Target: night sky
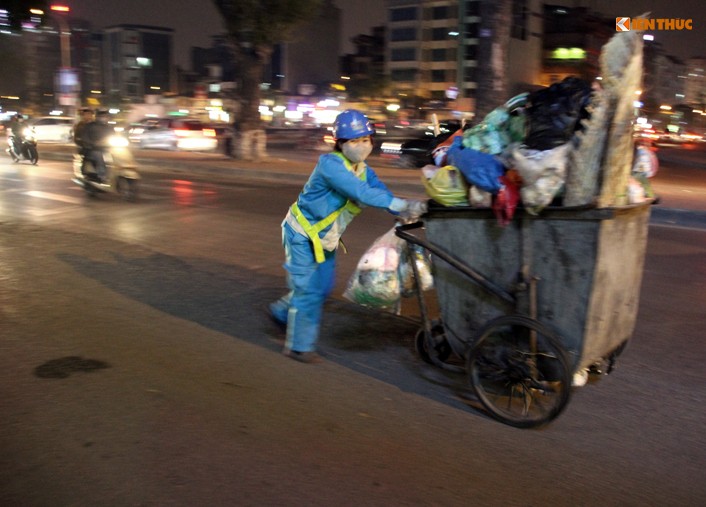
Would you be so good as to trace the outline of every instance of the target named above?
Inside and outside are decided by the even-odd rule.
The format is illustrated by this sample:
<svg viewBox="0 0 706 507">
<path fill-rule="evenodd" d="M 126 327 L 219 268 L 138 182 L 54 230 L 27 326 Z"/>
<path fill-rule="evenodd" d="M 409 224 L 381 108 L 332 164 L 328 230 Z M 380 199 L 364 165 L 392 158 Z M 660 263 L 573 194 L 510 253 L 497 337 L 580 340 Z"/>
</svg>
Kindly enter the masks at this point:
<svg viewBox="0 0 706 507">
<path fill-rule="evenodd" d="M 223 32 L 221 18 L 210 0 L 66 0 L 73 10 L 72 15 L 90 21 L 96 29 L 121 23 L 139 24 L 173 28 L 175 32 L 175 44 L 178 64 L 187 69 L 191 67 L 189 59 L 191 46 L 209 47 L 212 43 L 210 37 Z M 706 2 L 702 0 L 585 0 L 583 4 L 594 10 L 601 11 L 607 18 L 627 16 L 633 17 L 651 10 L 651 18 L 692 18 L 693 30 L 689 32 L 655 32 L 655 40 L 662 43 L 667 53 L 682 58 L 697 56 L 706 57 Z M 335 4 L 344 9 L 341 48 L 344 53 L 352 52 L 351 37 L 360 33 L 369 33 L 372 27 L 385 22 L 385 0 L 335 0 Z M 572 4 L 577 2 L 555 2 Z"/>
</svg>

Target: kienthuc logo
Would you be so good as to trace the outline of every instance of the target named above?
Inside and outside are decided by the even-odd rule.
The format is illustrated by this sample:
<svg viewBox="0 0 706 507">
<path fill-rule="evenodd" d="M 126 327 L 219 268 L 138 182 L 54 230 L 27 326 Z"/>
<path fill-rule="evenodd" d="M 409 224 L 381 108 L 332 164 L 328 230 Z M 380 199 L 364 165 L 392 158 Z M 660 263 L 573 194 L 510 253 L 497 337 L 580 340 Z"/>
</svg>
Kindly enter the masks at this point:
<svg viewBox="0 0 706 507">
<path fill-rule="evenodd" d="M 624 32 L 632 30 L 644 31 L 649 30 L 692 30 L 693 23 L 692 19 L 672 18 L 640 18 L 616 17 L 616 31 L 620 32 Z"/>
</svg>

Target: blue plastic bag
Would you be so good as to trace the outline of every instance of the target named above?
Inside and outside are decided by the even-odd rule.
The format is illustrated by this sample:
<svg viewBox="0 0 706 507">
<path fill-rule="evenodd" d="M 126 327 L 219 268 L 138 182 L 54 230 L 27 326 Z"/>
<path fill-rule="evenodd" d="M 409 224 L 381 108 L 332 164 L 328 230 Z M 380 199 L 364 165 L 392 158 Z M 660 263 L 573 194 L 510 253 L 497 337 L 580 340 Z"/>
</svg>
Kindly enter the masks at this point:
<svg viewBox="0 0 706 507">
<path fill-rule="evenodd" d="M 505 167 L 495 156 L 472 149 L 464 147 L 462 142 L 462 138 L 458 137 L 454 141 L 448 151 L 447 156 L 447 163 L 459 169 L 469 183 L 485 191 L 495 194 L 499 191 L 502 186 L 499 178 L 505 174 Z"/>
</svg>

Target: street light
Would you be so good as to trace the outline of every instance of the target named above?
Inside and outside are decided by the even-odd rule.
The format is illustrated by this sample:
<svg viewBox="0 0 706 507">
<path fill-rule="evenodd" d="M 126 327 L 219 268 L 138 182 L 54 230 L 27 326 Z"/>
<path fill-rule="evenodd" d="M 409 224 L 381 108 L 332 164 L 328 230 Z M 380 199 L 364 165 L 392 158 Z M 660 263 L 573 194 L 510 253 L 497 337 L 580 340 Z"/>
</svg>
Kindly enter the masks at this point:
<svg viewBox="0 0 706 507">
<path fill-rule="evenodd" d="M 66 21 L 62 15 L 56 16 L 55 17 L 59 25 L 61 33 L 60 34 L 62 61 L 62 67 L 67 69 L 71 67 L 70 50 L 70 29 Z M 64 13 L 70 12 L 70 7 L 63 5 L 51 5 L 50 9 L 55 12 Z"/>
<path fill-rule="evenodd" d="M 70 12 L 70 8 L 66 5 L 52 4 L 49 9 L 59 15 L 54 16 L 60 28 L 61 56 L 61 67 L 58 72 L 56 86 L 58 93 L 59 101 L 59 105 L 68 109 L 68 114 L 73 116 L 78 101 L 80 86 L 78 75 L 76 71 L 71 67 L 70 31 L 70 27 L 65 16 Z"/>
</svg>

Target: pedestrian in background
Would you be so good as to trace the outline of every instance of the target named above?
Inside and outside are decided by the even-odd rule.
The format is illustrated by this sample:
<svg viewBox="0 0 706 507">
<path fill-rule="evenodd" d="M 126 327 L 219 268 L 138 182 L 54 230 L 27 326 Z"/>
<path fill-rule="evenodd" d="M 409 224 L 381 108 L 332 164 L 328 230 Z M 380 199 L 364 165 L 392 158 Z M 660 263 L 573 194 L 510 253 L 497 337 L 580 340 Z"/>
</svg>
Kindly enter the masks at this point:
<svg viewBox="0 0 706 507">
<path fill-rule="evenodd" d="M 420 215 L 424 210 L 424 203 L 395 197 L 379 179 L 374 171 L 365 161 L 372 151 L 372 136 L 374 132 L 367 117 L 357 110 L 346 110 L 339 114 L 334 122 L 333 133 L 335 143 L 334 152 L 322 155 L 296 201 L 290 208 L 282 224 L 282 234 L 289 293 L 269 306 L 274 321 L 286 326 L 286 337 L 283 353 L 289 357 L 305 363 L 314 363 L 322 361 L 316 350 L 324 302 L 334 287 L 336 255 L 341 236 L 350 222 L 361 212 L 361 207 L 368 206 L 386 209 L 392 213 L 405 216 Z"/>
</svg>

